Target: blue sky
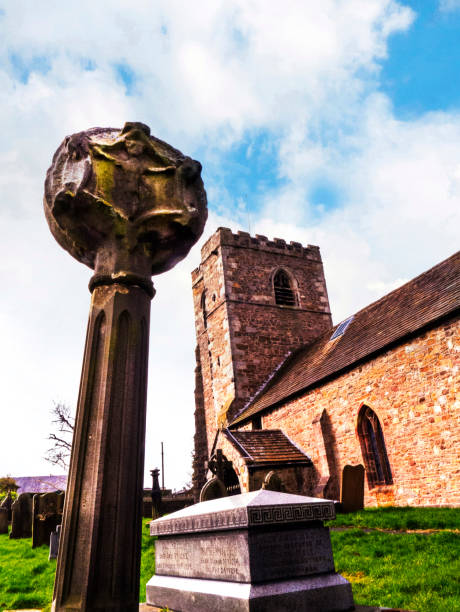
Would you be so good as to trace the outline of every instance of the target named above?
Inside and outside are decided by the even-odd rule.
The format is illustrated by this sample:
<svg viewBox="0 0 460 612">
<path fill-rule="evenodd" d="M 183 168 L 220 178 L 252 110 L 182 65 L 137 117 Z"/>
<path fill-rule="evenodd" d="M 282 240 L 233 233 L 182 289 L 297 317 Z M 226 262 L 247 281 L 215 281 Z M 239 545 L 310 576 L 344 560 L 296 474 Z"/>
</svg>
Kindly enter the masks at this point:
<svg viewBox="0 0 460 612">
<path fill-rule="evenodd" d="M 43 179 L 55 150 L 66 135 L 95 126 L 122 126 L 127 119 L 147 122 L 153 133 L 202 162 L 210 213 L 203 240 L 219 225 L 321 246 L 333 317 L 337 322 L 458 250 L 460 218 L 460 89 L 459 0 L 415 2 L 388 0 L 323 0 L 317 3 L 292 0 L 282 4 L 263 0 L 202 0 L 199 10 L 182 0 L 132 0 L 129 10 L 123 0 L 107 3 L 16 0 L 0 3 L 0 99 L 1 109 L 0 176 L 2 247 L 0 278 L 5 291 L 0 302 L 0 331 L 4 348 L 0 370 L 3 377 L 2 422 L 9 421 L 11 431 L 22 431 L 22 447 L 14 436 L 2 444 L 0 463 L 5 473 L 28 476 L 51 469 L 43 460 L 53 399 L 75 405 L 89 302 L 87 286 L 91 271 L 70 258 L 52 239 L 42 213 Z M 193 437 L 193 407 L 194 333 L 189 271 L 199 263 L 199 244 L 186 260 L 169 273 L 154 279 L 158 294 L 153 301 L 146 470 L 158 465 L 160 441 L 164 440 L 167 453 L 178 446 L 184 449 L 184 462 L 168 463 L 169 486 L 180 486 L 186 480 Z"/>
<path fill-rule="evenodd" d="M 458 85 L 460 69 L 460 50 L 459 46 L 460 22 L 460 10 L 440 10 L 439 2 L 421 1 L 408 3 L 416 13 L 413 24 L 406 32 L 393 35 L 388 41 L 388 57 L 382 64 L 381 89 L 392 101 L 396 115 L 403 119 L 421 115 L 426 112 L 450 109 L 458 109 L 460 104 L 460 89 Z"/>
</svg>

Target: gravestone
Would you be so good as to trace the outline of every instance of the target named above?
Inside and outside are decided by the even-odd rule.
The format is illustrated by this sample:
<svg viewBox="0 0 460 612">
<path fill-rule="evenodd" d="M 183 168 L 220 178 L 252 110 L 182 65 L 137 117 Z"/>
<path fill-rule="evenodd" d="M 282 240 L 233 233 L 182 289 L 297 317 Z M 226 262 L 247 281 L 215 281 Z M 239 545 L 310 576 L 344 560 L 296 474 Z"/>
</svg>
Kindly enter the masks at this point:
<svg viewBox="0 0 460 612">
<path fill-rule="evenodd" d="M 364 475 L 365 471 L 363 465 L 359 464 L 354 466 L 349 465 L 345 465 L 342 472 L 341 495 L 341 511 L 346 513 L 349 512 L 354 512 L 364 508 Z"/>
<path fill-rule="evenodd" d="M 8 532 L 9 523 L 8 518 L 8 510 L 5 508 L 1 508 L 0 506 L 0 534 L 7 534 Z"/>
<path fill-rule="evenodd" d="M 33 500 L 32 544 L 33 548 L 43 545 L 49 545 L 51 532 L 55 531 L 57 525 L 61 523 L 62 519 L 62 515 L 64 498 L 64 493 L 49 492 L 49 493 L 34 495 Z"/>
<path fill-rule="evenodd" d="M 13 503 L 12 506 L 12 516 L 10 538 L 16 539 L 17 538 L 30 538 L 32 535 L 32 517 L 33 493 L 21 493 Z"/>
<path fill-rule="evenodd" d="M 210 501 L 211 500 L 226 497 L 228 494 L 227 490 L 223 482 L 216 476 L 214 476 L 205 483 L 200 492 L 200 502 Z"/>
<path fill-rule="evenodd" d="M 156 573 L 147 584 L 147 603 L 156 608 L 166 608 L 180 612 L 281 612 L 308 610 L 340 611 L 353 610 L 353 598 L 350 583 L 335 572 L 329 529 L 323 526 L 323 520 L 335 518 L 334 502 L 261 489 L 257 491 L 200 503 L 152 522 L 150 534 L 158 537 L 155 549 Z"/>
<path fill-rule="evenodd" d="M 10 491 L 9 490 L 6 496 L 2 501 L 0 505 L 0 508 L 4 508 L 7 509 L 8 513 L 8 521 L 11 521 L 12 517 L 12 509 L 11 511 L 13 501 L 12 496 Z"/>
<path fill-rule="evenodd" d="M 60 524 L 56 526 L 56 530 L 51 532 L 50 537 L 50 541 L 49 560 L 53 559 L 57 559 L 59 546 L 60 532 L 61 526 Z"/>
<path fill-rule="evenodd" d="M 268 472 L 264 479 L 263 483 L 262 488 L 265 489 L 278 492 L 284 492 L 284 487 L 282 481 L 278 473 L 272 470 L 272 471 Z"/>
</svg>

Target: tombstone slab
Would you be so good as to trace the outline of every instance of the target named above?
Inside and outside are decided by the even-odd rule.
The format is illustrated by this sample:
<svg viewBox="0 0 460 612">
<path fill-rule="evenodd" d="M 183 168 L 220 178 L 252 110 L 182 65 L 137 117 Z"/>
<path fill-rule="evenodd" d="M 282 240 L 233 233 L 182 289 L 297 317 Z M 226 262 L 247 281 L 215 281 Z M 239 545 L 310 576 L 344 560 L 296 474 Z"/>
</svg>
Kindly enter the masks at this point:
<svg viewBox="0 0 460 612">
<path fill-rule="evenodd" d="M 147 585 L 147 603 L 152 606 L 168 608 L 177 612 L 257 612 L 277 612 L 297 610 L 318 610 L 341 611 L 354 609 L 350 583 L 335 572 L 329 531 L 321 522 L 335 517 L 334 502 L 276 492 L 263 489 L 259 491 L 202 502 L 151 523 L 151 534 L 158 537 L 156 544 L 156 573 Z"/>
<path fill-rule="evenodd" d="M 1 508 L 0 506 L 0 534 L 7 534 L 8 532 L 9 523 L 8 518 L 8 510 L 5 508 Z"/>
<path fill-rule="evenodd" d="M 8 520 L 11 521 L 12 515 L 12 510 L 11 510 L 13 502 L 12 496 L 10 491 L 9 490 L 6 496 L 2 501 L 0 505 L 0 508 L 6 508 L 8 512 Z"/>
<path fill-rule="evenodd" d="M 30 538 L 32 535 L 32 515 L 33 493 L 21 493 L 13 503 L 12 506 L 12 517 L 10 537 L 14 539 L 25 538 Z"/>
<path fill-rule="evenodd" d="M 33 548 L 44 545 L 49 545 L 51 533 L 55 531 L 57 526 L 62 522 L 62 514 L 64 493 L 49 492 L 49 493 L 34 495 L 33 500 L 32 546 Z"/>
<path fill-rule="evenodd" d="M 59 543 L 61 526 L 60 524 L 56 526 L 56 530 L 51 532 L 50 537 L 50 541 L 49 560 L 53 559 L 57 559 L 58 555 Z"/>
<path fill-rule="evenodd" d="M 341 508 L 342 512 L 355 512 L 364 508 L 364 476 L 365 472 L 363 464 L 359 464 L 354 466 L 348 465 L 344 466 L 342 474 L 341 497 Z"/>
</svg>

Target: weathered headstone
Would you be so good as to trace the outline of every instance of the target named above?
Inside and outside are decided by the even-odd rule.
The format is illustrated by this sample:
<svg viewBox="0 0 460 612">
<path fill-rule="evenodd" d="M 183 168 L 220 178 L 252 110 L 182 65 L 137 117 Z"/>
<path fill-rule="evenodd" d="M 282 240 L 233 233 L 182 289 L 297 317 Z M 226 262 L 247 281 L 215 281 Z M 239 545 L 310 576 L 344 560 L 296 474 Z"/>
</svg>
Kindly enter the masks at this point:
<svg viewBox="0 0 460 612">
<path fill-rule="evenodd" d="M 96 271 L 89 284 L 92 295 L 64 516 L 53 598 L 53 610 L 105 610 L 113 612 L 138 612 L 145 429 L 145 420 L 150 302 L 155 293 L 151 276 L 168 270 L 185 257 L 202 232 L 207 214 L 205 193 L 201 176 L 201 165 L 164 142 L 150 135 L 150 129 L 142 123 L 128 122 L 122 129 L 96 128 L 67 137 L 56 152 L 46 178 L 44 203 L 46 217 L 52 233 L 60 245 L 78 260 Z"/>
<path fill-rule="evenodd" d="M 365 471 L 363 465 L 359 464 L 354 466 L 349 465 L 345 465 L 342 472 L 341 495 L 341 512 L 354 512 L 364 508 L 364 477 Z"/>
<path fill-rule="evenodd" d="M 57 559 L 58 554 L 59 544 L 61 526 L 60 524 L 56 526 L 56 530 L 51 532 L 50 537 L 50 541 L 49 560 L 53 559 Z"/>
<path fill-rule="evenodd" d="M 214 476 L 205 483 L 200 492 L 200 502 L 208 501 L 224 497 L 226 497 L 228 494 L 227 490 L 223 482 L 216 476 Z"/>
<path fill-rule="evenodd" d="M 10 491 L 9 490 L 7 494 L 5 497 L 2 501 L 0 505 L 0 508 L 4 508 L 7 509 L 8 513 L 8 520 L 11 521 L 12 517 L 12 512 L 11 508 L 12 508 L 13 499 Z"/>
<path fill-rule="evenodd" d="M 8 532 L 9 523 L 8 518 L 8 510 L 5 508 L 1 508 L 0 506 L 0 534 L 7 534 Z"/>
<path fill-rule="evenodd" d="M 272 471 L 268 472 L 264 479 L 263 483 L 262 488 L 265 489 L 278 492 L 284 492 L 284 487 L 282 481 L 278 473 L 272 470 Z"/>
<path fill-rule="evenodd" d="M 12 506 L 12 516 L 10 538 L 30 538 L 32 535 L 32 517 L 33 493 L 21 493 L 13 503 Z"/>
<path fill-rule="evenodd" d="M 147 584 L 147 603 L 154 607 L 186 612 L 275 612 L 301 610 L 345 611 L 353 609 L 353 598 L 350 584 L 335 572 L 329 529 L 323 526 L 322 520 L 335 518 L 334 502 L 260 489 L 262 490 L 200 503 L 152 522 L 150 534 L 158 537 L 155 548 L 156 573 Z"/>
<path fill-rule="evenodd" d="M 50 535 L 62 521 L 62 516 L 64 493 L 49 492 L 44 494 L 36 494 L 33 498 L 32 548 L 44 545 L 49 545 L 50 541 Z"/>
</svg>

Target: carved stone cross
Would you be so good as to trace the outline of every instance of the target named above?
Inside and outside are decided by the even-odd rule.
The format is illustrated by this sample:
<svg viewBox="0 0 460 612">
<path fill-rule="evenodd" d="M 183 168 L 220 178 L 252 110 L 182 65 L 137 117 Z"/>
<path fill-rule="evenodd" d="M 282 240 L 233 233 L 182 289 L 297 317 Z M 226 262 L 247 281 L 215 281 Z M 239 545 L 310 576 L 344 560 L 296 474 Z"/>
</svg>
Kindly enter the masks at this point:
<svg viewBox="0 0 460 612">
<path fill-rule="evenodd" d="M 95 270 L 89 286 L 92 295 L 65 506 L 53 601 L 53 611 L 78 611 L 134 612 L 138 609 L 145 427 L 150 305 L 154 292 L 151 276 L 168 270 L 185 257 L 202 232 L 206 218 L 206 196 L 201 178 L 201 165 L 167 144 L 151 136 L 149 128 L 142 123 L 126 123 L 123 129 L 95 128 L 66 138 L 56 152 L 46 177 L 44 207 L 50 229 L 59 244 L 77 259 Z"/>
</svg>

